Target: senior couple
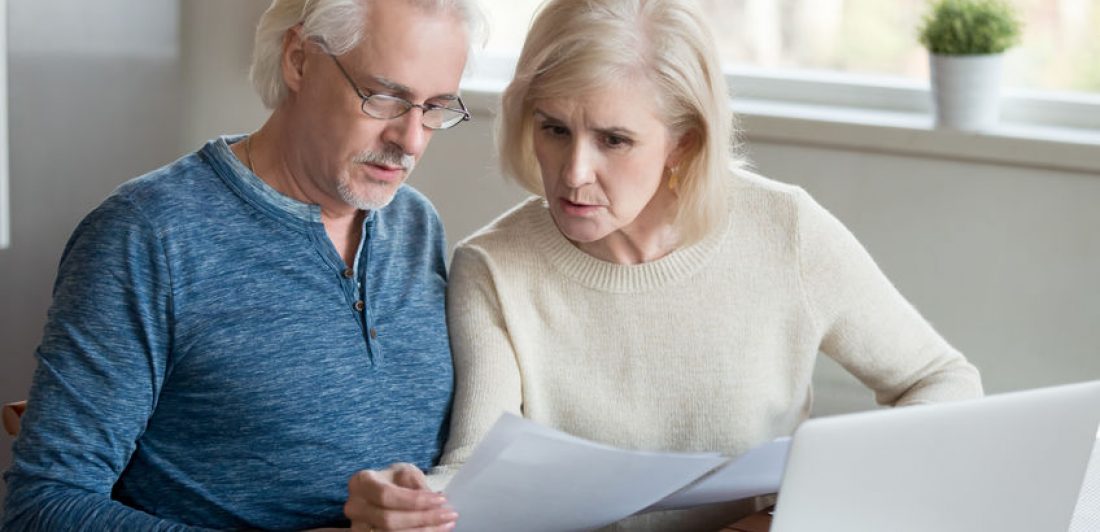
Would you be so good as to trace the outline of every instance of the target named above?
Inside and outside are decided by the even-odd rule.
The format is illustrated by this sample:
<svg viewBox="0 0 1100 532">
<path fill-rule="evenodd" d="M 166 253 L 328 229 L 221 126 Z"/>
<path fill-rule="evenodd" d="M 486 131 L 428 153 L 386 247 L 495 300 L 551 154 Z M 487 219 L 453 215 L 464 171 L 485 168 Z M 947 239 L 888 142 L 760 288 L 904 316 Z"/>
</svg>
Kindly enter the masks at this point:
<svg viewBox="0 0 1100 532">
<path fill-rule="evenodd" d="M 197 152 L 121 186 L 78 226 L 63 253 L 22 432 L 15 442 L 3 517 L 5 530 L 297 529 L 349 525 L 358 530 L 449 530 L 462 521 L 439 492 L 502 412 L 511 412 L 588 439 L 634 449 L 736 453 L 792 431 L 811 413 L 811 372 L 818 352 L 831 356 L 873 390 L 882 405 L 903 405 L 980 396 L 979 373 L 905 301 L 847 229 L 801 189 L 751 174 L 736 153 L 726 86 L 706 19 L 692 0 L 549 0 L 534 19 L 512 81 L 504 93 L 497 135 L 504 172 L 535 194 L 457 246 L 447 279 L 443 230 L 431 204 L 403 182 L 435 133 L 470 120 L 458 87 L 481 16 L 466 0 L 275 0 L 257 27 L 252 79 L 271 116 L 252 135 L 215 138 Z M 634 517 L 613 527 L 631 530 L 715 530 L 752 510 L 751 500 Z"/>
</svg>

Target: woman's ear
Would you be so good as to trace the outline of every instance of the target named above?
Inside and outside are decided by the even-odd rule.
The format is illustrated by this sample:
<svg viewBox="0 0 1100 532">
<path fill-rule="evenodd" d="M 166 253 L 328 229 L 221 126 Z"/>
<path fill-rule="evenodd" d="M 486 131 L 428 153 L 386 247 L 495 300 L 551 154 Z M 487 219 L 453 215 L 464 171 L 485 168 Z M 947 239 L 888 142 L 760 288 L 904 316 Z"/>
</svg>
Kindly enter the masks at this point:
<svg viewBox="0 0 1100 532">
<path fill-rule="evenodd" d="M 302 26 L 300 22 L 286 31 L 283 39 L 281 69 L 285 85 L 290 92 L 296 92 L 300 90 L 307 42 L 302 33 Z"/>
<path fill-rule="evenodd" d="M 666 165 L 671 168 L 677 168 L 687 158 L 694 154 L 699 148 L 699 135 L 697 131 L 693 129 L 680 135 L 668 156 Z"/>
</svg>

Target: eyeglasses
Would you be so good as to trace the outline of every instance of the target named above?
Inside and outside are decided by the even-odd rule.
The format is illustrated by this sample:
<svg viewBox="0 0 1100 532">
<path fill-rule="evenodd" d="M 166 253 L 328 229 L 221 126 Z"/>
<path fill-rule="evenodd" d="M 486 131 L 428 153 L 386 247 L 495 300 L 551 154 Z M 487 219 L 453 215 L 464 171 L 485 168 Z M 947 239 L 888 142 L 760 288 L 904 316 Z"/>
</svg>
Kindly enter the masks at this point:
<svg viewBox="0 0 1100 532">
<path fill-rule="evenodd" d="M 372 118 L 387 120 L 397 118 L 409 112 L 414 108 L 420 108 L 423 112 L 421 121 L 424 127 L 434 130 L 441 130 L 450 128 L 460 123 L 471 119 L 470 113 L 460 98 L 456 97 L 455 101 L 459 107 L 455 108 L 431 103 L 415 104 L 399 97 L 389 95 L 370 92 L 360 88 L 335 56 L 328 54 L 361 100 L 361 111 Z"/>
</svg>

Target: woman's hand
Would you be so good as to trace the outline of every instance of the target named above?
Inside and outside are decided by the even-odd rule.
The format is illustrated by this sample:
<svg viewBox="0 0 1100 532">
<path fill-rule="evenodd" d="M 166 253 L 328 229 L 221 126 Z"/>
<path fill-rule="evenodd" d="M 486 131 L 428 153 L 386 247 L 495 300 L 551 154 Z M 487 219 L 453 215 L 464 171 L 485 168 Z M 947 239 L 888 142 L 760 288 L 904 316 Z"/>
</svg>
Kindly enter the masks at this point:
<svg viewBox="0 0 1100 532">
<path fill-rule="evenodd" d="M 392 531 L 443 532 L 454 528 L 458 516 L 446 503 L 446 499 L 440 494 L 431 491 L 422 472 L 413 464 L 397 463 L 382 471 L 367 470 L 359 471 L 350 479 L 348 500 L 344 507 L 344 513 L 351 522 L 351 530 L 359 532 Z"/>
</svg>

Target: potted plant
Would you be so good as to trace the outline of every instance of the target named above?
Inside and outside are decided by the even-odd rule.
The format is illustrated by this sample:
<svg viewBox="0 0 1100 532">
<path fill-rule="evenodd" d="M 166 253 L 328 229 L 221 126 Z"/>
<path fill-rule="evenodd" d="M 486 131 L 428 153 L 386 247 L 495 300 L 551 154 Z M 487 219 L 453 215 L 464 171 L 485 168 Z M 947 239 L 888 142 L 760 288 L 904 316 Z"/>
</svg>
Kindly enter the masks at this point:
<svg viewBox="0 0 1100 532">
<path fill-rule="evenodd" d="M 935 106 L 937 126 L 966 131 L 976 131 L 989 128 L 997 124 L 999 109 L 999 91 L 1003 53 L 1019 41 L 1021 24 L 1014 7 L 1003 0 L 934 0 L 919 29 L 919 40 L 929 51 L 933 98 Z"/>
</svg>

